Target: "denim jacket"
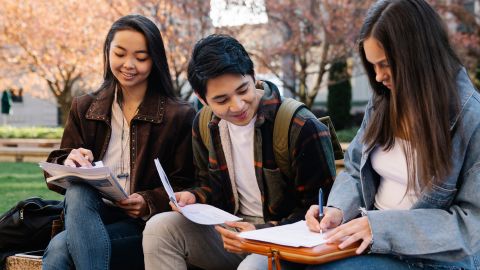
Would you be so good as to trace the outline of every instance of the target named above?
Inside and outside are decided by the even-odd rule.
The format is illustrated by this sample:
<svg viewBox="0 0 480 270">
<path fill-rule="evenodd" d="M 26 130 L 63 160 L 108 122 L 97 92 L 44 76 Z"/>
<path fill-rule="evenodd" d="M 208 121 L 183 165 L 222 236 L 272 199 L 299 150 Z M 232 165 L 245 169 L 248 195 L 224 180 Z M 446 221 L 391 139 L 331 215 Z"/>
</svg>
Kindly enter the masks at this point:
<svg viewBox="0 0 480 270">
<path fill-rule="evenodd" d="M 351 143 L 345 155 L 345 170 L 336 177 L 327 205 L 339 208 L 344 212 L 344 223 L 360 215 L 360 207 L 365 207 L 373 236 L 371 252 L 376 253 L 400 255 L 401 257 L 449 262 L 462 261 L 465 267 L 480 269 L 480 200 L 480 96 L 472 84 L 464 68 L 457 74 L 457 84 L 460 100 L 460 109 L 458 114 L 450 118 L 450 129 L 452 133 L 452 171 L 442 184 L 433 186 L 431 190 L 420 194 L 417 202 L 408 210 L 374 210 L 374 201 L 380 179 L 379 175 L 372 168 L 370 153 L 362 142 L 363 135 L 373 109 L 371 102 L 368 104 L 363 122 L 356 136 Z"/>
</svg>

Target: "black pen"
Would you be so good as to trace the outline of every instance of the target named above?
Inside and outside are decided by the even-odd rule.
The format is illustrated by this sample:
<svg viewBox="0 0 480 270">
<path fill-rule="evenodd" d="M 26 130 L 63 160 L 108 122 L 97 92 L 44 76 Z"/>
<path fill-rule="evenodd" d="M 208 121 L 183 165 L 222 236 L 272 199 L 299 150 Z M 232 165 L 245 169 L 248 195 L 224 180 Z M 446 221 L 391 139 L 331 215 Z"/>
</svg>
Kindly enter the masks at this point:
<svg viewBox="0 0 480 270">
<path fill-rule="evenodd" d="M 319 190 L 318 200 L 319 198 L 319 212 L 318 219 L 319 223 L 321 222 L 324 216 L 323 205 L 323 191 L 321 187 Z M 322 228 L 321 230 L 320 228 L 320 233 L 323 234 Z"/>
</svg>

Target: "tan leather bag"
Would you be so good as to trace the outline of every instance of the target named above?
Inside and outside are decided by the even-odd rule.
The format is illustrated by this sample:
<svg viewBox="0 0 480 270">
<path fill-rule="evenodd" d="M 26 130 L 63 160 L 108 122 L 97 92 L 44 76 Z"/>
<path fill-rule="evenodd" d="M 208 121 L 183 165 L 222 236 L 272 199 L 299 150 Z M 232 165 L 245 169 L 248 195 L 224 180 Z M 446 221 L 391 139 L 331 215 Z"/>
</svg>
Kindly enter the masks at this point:
<svg viewBox="0 0 480 270">
<path fill-rule="evenodd" d="M 272 270 L 274 262 L 276 266 L 276 270 L 281 270 L 280 260 L 283 260 L 297 263 L 308 264 L 321 264 L 357 255 L 355 252 L 361 242 L 357 242 L 343 249 L 339 249 L 337 244 L 324 244 L 309 248 L 303 247 L 291 247 L 275 244 L 259 241 L 244 239 L 241 247 L 245 252 L 268 256 L 268 269 Z"/>
</svg>

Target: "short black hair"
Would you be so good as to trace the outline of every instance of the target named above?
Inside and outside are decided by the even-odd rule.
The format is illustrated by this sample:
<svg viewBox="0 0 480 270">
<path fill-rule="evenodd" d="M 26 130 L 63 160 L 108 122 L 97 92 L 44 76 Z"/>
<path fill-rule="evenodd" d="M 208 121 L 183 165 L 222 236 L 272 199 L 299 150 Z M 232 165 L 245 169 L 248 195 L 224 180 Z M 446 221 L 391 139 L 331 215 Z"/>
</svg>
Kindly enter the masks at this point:
<svg viewBox="0 0 480 270">
<path fill-rule="evenodd" d="M 235 38 L 227 35 L 214 34 L 198 41 L 194 47 L 188 67 L 188 79 L 190 84 L 196 93 L 204 100 L 206 95 L 206 86 L 208 80 L 225 74 L 232 74 L 251 75 L 254 79 L 254 67 L 253 63 L 245 49 Z"/>
</svg>

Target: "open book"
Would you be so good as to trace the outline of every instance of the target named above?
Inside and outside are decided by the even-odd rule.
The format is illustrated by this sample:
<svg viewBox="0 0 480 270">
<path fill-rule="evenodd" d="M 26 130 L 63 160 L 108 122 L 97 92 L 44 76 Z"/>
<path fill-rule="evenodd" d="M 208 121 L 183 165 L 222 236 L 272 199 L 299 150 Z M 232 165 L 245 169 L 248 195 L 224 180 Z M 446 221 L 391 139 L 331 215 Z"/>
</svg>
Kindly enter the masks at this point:
<svg viewBox="0 0 480 270">
<path fill-rule="evenodd" d="M 128 198 L 128 196 L 108 167 L 103 167 L 104 164 L 90 168 L 79 167 L 77 168 L 46 162 L 40 162 L 39 164 L 41 168 L 51 176 L 46 179 L 47 183 L 53 184 L 61 187 L 67 189 L 72 182 L 84 182 L 94 187 L 101 193 L 104 198 L 114 201 L 122 200 Z"/>
<path fill-rule="evenodd" d="M 168 195 L 170 200 L 179 210 L 186 218 L 196 223 L 206 225 L 212 225 L 221 224 L 227 221 L 238 221 L 243 219 L 238 217 L 213 206 L 205 204 L 193 204 L 187 205 L 182 207 L 178 205 L 174 192 L 166 175 L 158 159 L 155 159 L 154 161 L 159 175 L 163 185 Z"/>
</svg>

